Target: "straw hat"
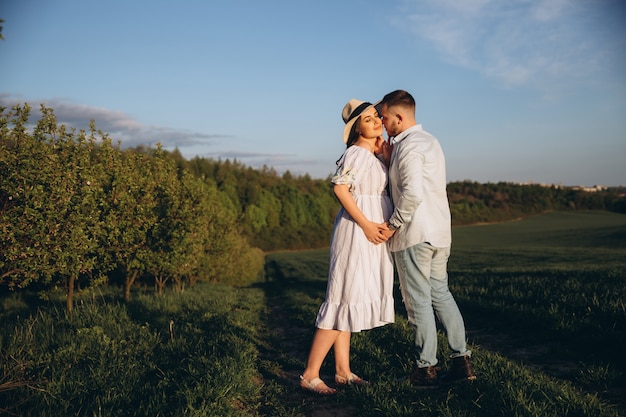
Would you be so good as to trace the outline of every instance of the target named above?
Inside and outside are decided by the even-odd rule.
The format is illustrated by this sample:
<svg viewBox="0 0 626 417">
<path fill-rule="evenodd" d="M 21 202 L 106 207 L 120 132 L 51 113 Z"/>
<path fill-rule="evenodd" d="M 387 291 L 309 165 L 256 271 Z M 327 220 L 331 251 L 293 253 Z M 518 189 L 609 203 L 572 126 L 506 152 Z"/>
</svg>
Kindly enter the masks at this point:
<svg viewBox="0 0 626 417">
<path fill-rule="evenodd" d="M 351 99 L 344 107 L 342 113 L 342 118 L 346 124 L 344 128 L 343 137 L 344 143 L 347 143 L 350 132 L 352 128 L 358 117 L 366 110 L 374 106 L 370 103 L 355 99 Z"/>
</svg>

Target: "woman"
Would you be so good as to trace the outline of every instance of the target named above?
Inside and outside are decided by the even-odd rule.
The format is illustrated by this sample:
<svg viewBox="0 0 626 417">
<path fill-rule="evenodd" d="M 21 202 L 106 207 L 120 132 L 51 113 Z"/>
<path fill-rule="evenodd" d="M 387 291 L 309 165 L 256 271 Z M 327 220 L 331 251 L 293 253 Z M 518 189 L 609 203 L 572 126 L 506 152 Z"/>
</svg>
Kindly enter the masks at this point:
<svg viewBox="0 0 626 417">
<path fill-rule="evenodd" d="M 384 224 L 392 212 L 392 205 L 387 193 L 387 167 L 384 160 L 388 162 L 391 150 L 382 137 L 382 122 L 373 104 L 352 99 L 344 107 L 342 115 L 345 125 L 343 138 L 348 147 L 337 163 L 337 171 L 331 180 L 334 192 L 342 206 L 335 220 L 331 241 L 329 275 L 325 300 L 320 307 L 316 322 L 317 329 L 313 340 L 306 367 L 300 378 L 300 386 L 304 389 L 323 395 L 334 395 L 336 391 L 321 380 L 319 374 L 323 362 L 331 347 L 334 347 L 335 367 L 335 382 L 340 385 L 365 385 L 369 383 L 352 372 L 349 361 L 351 332 L 358 332 L 394 322 L 393 277 L 393 266 L 390 254 L 381 231 L 386 228 Z"/>
</svg>

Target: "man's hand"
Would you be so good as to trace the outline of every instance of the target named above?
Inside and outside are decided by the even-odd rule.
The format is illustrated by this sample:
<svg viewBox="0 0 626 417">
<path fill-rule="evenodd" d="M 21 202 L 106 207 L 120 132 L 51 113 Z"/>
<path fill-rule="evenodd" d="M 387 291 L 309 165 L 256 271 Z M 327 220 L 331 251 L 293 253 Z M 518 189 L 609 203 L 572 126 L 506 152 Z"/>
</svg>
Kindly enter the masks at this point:
<svg viewBox="0 0 626 417">
<path fill-rule="evenodd" d="M 366 224 L 360 225 L 364 232 L 368 240 L 376 245 L 385 242 L 388 238 L 384 236 L 383 232 L 386 227 L 386 224 L 380 224 L 368 221 Z"/>
<path fill-rule="evenodd" d="M 395 230 L 390 230 L 386 221 L 383 225 L 384 227 L 380 229 L 380 233 L 385 237 L 385 240 L 387 240 L 393 236 L 395 232 Z"/>
</svg>

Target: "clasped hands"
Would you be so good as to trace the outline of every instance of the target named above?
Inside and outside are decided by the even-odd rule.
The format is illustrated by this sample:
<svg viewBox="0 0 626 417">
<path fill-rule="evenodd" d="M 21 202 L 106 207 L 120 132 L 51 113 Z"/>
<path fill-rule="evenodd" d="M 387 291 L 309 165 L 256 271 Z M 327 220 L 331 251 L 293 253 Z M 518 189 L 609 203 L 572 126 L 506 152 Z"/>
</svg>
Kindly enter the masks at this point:
<svg viewBox="0 0 626 417">
<path fill-rule="evenodd" d="M 386 242 L 395 232 L 394 230 L 390 230 L 387 222 L 381 223 L 369 222 L 367 226 L 363 229 L 368 241 L 375 244 L 375 245 Z"/>
</svg>

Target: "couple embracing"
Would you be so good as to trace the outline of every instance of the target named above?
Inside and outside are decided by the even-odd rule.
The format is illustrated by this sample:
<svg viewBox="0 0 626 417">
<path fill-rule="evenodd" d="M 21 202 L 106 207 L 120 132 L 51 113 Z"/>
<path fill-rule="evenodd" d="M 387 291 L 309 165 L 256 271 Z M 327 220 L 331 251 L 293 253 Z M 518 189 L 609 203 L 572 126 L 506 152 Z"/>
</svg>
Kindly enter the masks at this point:
<svg viewBox="0 0 626 417">
<path fill-rule="evenodd" d="M 414 330 L 416 368 L 408 378 L 413 385 L 423 388 L 435 388 L 442 382 L 470 381 L 476 379 L 470 361 L 471 352 L 467 349 L 464 320 L 448 287 L 447 263 L 451 244 L 451 219 L 446 190 L 445 159 L 438 140 L 416 123 L 414 98 L 403 89 L 388 93 L 377 105 L 352 99 L 344 107 L 342 114 L 345 124 L 343 140 L 347 147 L 337 164 L 337 170 L 331 180 L 334 192 L 341 205 L 334 224 L 330 250 L 330 265 L 326 296 L 318 312 L 315 333 L 305 369 L 300 378 L 300 386 L 304 389 L 322 395 L 332 395 L 337 392 L 320 379 L 320 370 L 327 353 L 333 348 L 335 363 L 335 384 L 340 385 L 366 385 L 370 383 L 353 373 L 350 364 L 350 338 L 352 333 L 393 323 L 395 318 L 393 294 L 394 264 L 398 274 L 401 292 L 409 321 Z M 438 376 L 436 317 L 445 331 L 451 351 L 451 367 L 447 374 Z M 388 142 L 383 139 L 383 125 L 388 135 Z"/>
</svg>

